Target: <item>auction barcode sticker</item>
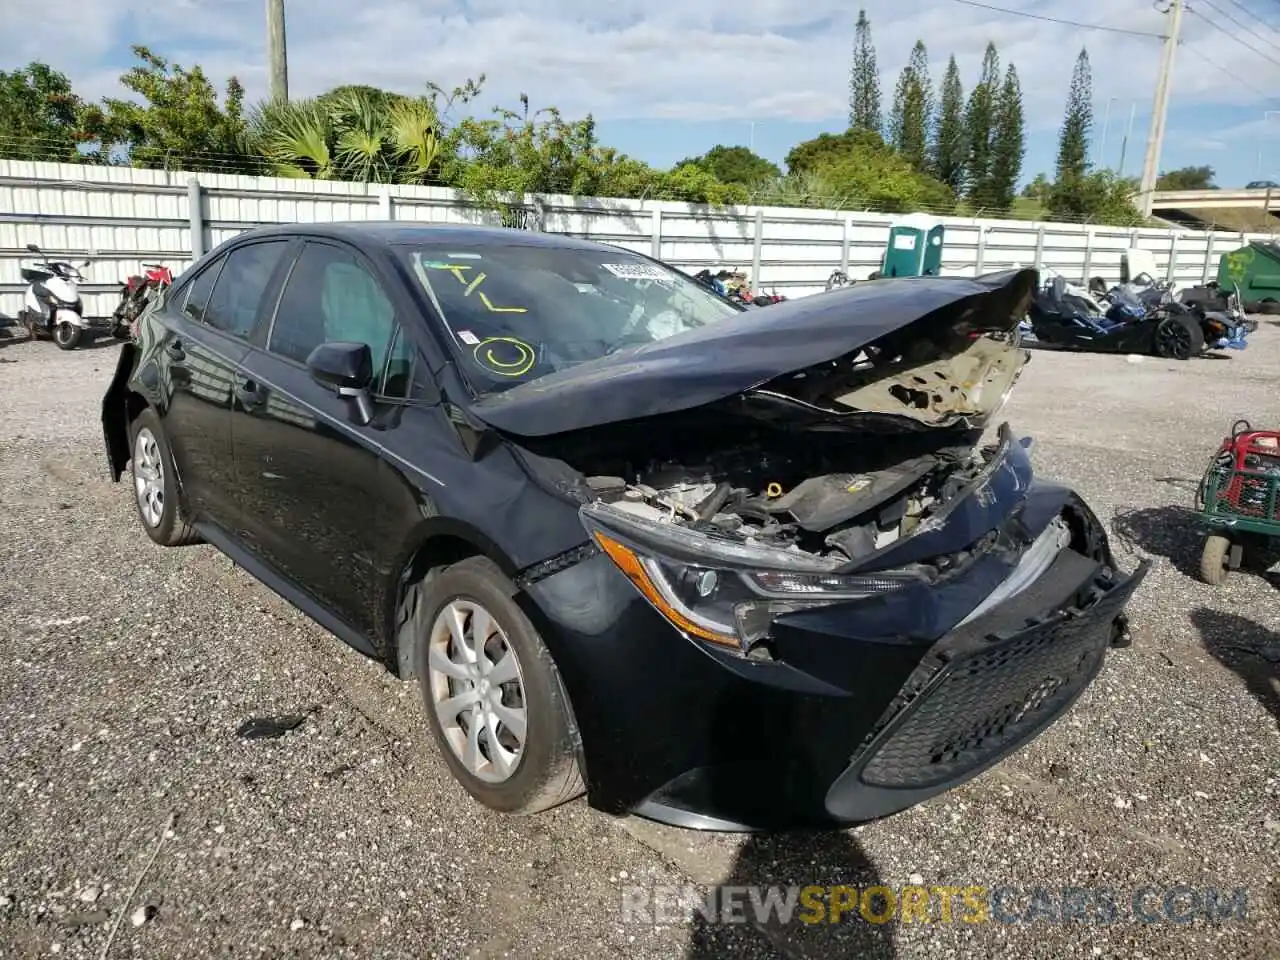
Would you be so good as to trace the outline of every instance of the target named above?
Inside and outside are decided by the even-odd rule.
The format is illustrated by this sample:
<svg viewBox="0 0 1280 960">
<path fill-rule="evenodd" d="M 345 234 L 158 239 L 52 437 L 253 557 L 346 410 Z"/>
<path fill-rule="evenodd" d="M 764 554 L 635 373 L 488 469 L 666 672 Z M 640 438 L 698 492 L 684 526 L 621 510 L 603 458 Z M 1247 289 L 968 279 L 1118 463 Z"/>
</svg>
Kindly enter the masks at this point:
<svg viewBox="0 0 1280 960">
<path fill-rule="evenodd" d="M 641 262 L 631 262 L 629 263 L 602 263 L 602 267 L 619 278 L 631 280 L 650 280 L 664 282 L 670 282 L 671 276 L 659 266 Z"/>
</svg>

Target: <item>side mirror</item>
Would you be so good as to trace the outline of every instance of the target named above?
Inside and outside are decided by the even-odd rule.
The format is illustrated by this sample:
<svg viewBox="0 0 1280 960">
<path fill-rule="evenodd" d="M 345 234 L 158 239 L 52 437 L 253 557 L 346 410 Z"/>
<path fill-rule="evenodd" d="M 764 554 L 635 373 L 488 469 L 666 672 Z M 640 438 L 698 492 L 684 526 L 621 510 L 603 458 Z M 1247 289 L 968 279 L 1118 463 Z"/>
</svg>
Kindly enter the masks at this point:
<svg viewBox="0 0 1280 960">
<path fill-rule="evenodd" d="M 374 410 L 369 390 L 373 377 L 371 347 L 362 343 L 337 341 L 322 343 L 313 349 L 306 362 L 307 367 L 313 379 L 321 385 L 355 402 L 358 424 L 367 425 L 372 419 Z"/>
</svg>

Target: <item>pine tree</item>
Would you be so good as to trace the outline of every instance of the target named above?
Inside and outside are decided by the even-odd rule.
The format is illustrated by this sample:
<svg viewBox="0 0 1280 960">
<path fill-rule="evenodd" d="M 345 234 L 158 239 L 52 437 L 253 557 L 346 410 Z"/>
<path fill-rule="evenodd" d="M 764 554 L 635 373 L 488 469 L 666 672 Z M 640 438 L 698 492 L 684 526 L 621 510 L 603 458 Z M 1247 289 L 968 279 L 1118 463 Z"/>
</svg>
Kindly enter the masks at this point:
<svg viewBox="0 0 1280 960">
<path fill-rule="evenodd" d="M 948 63 L 942 85 L 937 115 L 933 125 L 930 159 L 931 171 L 934 177 L 950 186 L 958 195 L 962 192 L 965 180 L 966 142 L 964 119 L 964 100 L 961 76 L 953 54 Z"/>
<path fill-rule="evenodd" d="M 880 134 L 882 125 L 881 96 L 875 50 L 871 36 L 871 28 L 864 9 L 860 10 L 857 22 L 850 78 L 849 123 L 851 129 L 864 129 Z"/>
<path fill-rule="evenodd" d="M 1011 63 L 1006 72 L 996 105 L 989 186 L 989 193 L 983 205 L 1007 212 L 1012 206 L 1026 150 L 1023 100 L 1017 70 Z"/>
<path fill-rule="evenodd" d="M 922 41 L 917 41 L 910 58 L 899 77 L 889 124 L 889 141 L 919 171 L 926 170 L 926 157 L 929 140 L 929 127 L 933 109 L 932 86 L 928 65 L 927 51 Z"/>
<path fill-rule="evenodd" d="M 967 195 L 971 202 L 978 202 L 989 193 L 991 170 L 991 151 L 995 121 L 995 109 L 1001 80 L 998 54 L 994 44 L 989 43 L 984 56 L 980 80 L 971 93 L 965 113 L 965 129 L 967 149 L 966 170 Z"/>
<path fill-rule="evenodd" d="M 1077 58 L 1073 72 L 1060 137 L 1056 168 L 1057 182 L 1061 184 L 1079 180 L 1086 175 L 1088 143 L 1092 125 L 1091 69 L 1087 50 L 1082 48 Z"/>
</svg>

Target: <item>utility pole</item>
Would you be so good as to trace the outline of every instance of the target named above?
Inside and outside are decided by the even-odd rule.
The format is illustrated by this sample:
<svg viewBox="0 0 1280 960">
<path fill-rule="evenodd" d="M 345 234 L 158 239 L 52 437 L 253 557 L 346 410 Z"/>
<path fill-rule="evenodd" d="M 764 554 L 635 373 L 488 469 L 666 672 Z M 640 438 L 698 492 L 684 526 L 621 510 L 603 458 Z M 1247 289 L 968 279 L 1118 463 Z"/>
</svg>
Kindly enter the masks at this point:
<svg viewBox="0 0 1280 960">
<path fill-rule="evenodd" d="M 1145 217 L 1151 215 L 1153 203 L 1153 194 L 1158 176 L 1159 160 L 1165 130 L 1176 50 L 1178 44 L 1183 8 L 1183 0 L 1168 0 L 1168 6 L 1162 11 L 1166 14 L 1168 26 L 1163 48 L 1140 190 L 1140 208 Z"/>
<path fill-rule="evenodd" d="M 269 67 L 270 99 L 279 102 L 288 102 L 288 85 L 285 22 L 284 0 L 266 0 L 267 38 L 267 47 Z"/>
</svg>

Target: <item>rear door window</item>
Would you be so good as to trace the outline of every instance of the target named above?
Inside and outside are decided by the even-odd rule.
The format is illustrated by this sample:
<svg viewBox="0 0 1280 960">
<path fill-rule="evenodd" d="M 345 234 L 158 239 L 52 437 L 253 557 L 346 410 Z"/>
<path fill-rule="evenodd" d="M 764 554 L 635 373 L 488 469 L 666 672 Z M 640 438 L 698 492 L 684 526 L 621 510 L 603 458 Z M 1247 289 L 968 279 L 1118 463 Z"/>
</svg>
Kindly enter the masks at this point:
<svg viewBox="0 0 1280 960">
<path fill-rule="evenodd" d="M 249 244 L 230 251 L 214 286 L 212 295 L 204 312 L 203 321 L 215 328 L 238 337 L 247 337 L 255 327 L 265 293 L 272 277 L 290 241 L 282 239 Z"/>
<path fill-rule="evenodd" d="M 186 317 L 204 323 L 205 311 L 216 280 L 226 258 L 220 257 L 202 269 L 186 287 L 183 303 L 183 312 Z"/>
</svg>

